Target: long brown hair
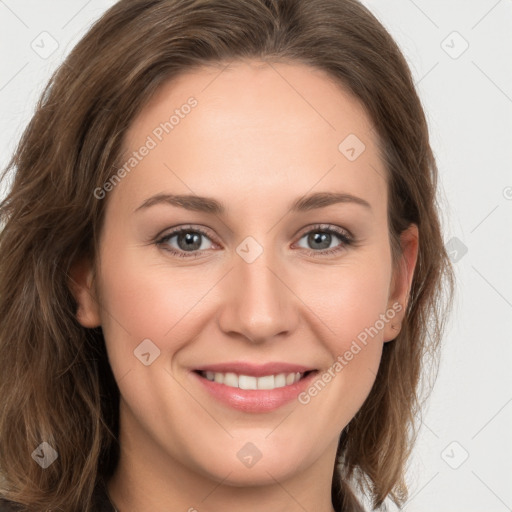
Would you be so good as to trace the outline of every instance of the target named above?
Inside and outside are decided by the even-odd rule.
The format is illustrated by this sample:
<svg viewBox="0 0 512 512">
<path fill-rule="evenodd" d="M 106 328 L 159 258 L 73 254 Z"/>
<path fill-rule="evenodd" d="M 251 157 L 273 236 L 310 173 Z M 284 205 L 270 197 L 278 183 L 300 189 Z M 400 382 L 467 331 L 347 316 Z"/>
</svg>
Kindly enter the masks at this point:
<svg viewBox="0 0 512 512">
<path fill-rule="evenodd" d="M 332 485 L 332 501 L 337 510 L 360 510 L 356 493 L 366 493 L 378 508 L 388 496 L 398 505 L 406 501 L 405 465 L 416 437 L 416 418 L 422 403 L 419 383 L 422 372 L 436 368 L 439 345 L 453 291 L 453 272 L 443 244 L 437 201 L 437 173 L 425 116 L 406 62 L 395 42 L 375 17 L 356 0 L 120 0 L 97 21 L 52 76 L 2 178 L 13 172 L 12 188 L 0 205 L 0 375 L 0 495 L 31 510 L 52 509 L 90 511 L 92 492 L 99 478 L 108 479 L 118 463 L 118 413 L 119 391 L 109 365 L 101 328 L 85 329 L 76 320 L 77 305 L 70 288 L 70 269 L 79 258 L 96 258 L 106 200 L 98 200 L 92 192 L 107 182 L 118 165 L 124 134 L 135 116 L 163 83 L 192 68 L 243 59 L 302 63 L 325 71 L 362 104 L 373 123 L 387 170 L 389 232 L 395 263 L 400 258 L 399 234 L 413 222 L 419 228 L 419 254 L 402 328 L 396 339 L 385 344 L 378 374 L 370 395 L 341 435 Z M 58 459 L 44 470 L 29 457 L 44 440 L 58 452 Z"/>
</svg>

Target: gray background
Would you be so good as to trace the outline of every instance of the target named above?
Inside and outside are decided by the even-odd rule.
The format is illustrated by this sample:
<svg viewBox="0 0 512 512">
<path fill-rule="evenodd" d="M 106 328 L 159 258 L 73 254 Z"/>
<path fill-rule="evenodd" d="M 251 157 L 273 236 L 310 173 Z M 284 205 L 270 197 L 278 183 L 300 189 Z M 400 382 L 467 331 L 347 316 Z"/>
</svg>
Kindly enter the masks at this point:
<svg viewBox="0 0 512 512">
<path fill-rule="evenodd" d="M 512 375 L 511 369 L 512 271 L 512 173 L 511 169 L 512 97 L 512 0 L 450 1 L 404 0 L 365 0 L 364 4 L 370 8 L 396 39 L 409 62 L 428 117 L 432 144 L 440 170 L 445 239 L 455 264 L 458 286 L 455 308 L 445 337 L 441 366 L 434 390 L 423 415 L 422 426 L 408 472 L 410 499 L 404 509 L 413 512 L 501 512 L 512 509 Z M 49 76 L 94 21 L 115 2 L 111 0 L 0 0 L 0 166 L 5 166 Z"/>
</svg>

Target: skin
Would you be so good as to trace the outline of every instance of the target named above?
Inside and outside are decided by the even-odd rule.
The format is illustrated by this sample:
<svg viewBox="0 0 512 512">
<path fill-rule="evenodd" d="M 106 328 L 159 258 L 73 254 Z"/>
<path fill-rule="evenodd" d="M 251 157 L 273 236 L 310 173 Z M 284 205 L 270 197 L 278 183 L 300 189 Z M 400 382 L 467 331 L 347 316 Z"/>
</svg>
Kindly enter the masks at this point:
<svg viewBox="0 0 512 512">
<path fill-rule="evenodd" d="M 417 256 L 418 232 L 413 224 L 401 237 L 403 257 L 396 271 L 392 264 L 387 213 L 386 172 L 379 155 L 373 126 L 357 101 L 320 71 L 298 64 L 239 61 L 226 68 L 204 67 L 163 86 L 133 122 L 124 142 L 128 154 L 140 148 L 152 131 L 192 95 L 199 103 L 104 199 L 108 202 L 94 278 L 92 262 L 83 261 L 74 268 L 79 320 L 84 327 L 102 326 L 110 362 L 120 390 L 120 462 L 107 488 L 120 511 L 304 511 L 332 512 L 331 482 L 338 436 L 366 400 L 374 382 L 384 343 L 397 337 Z M 270 413 L 245 413 L 217 402 L 192 379 L 189 371 L 201 365 L 236 360 L 260 363 L 275 361 L 295 363 L 326 371 L 362 331 L 398 302 L 403 308 L 306 406 L 295 400 Z M 147 198 L 163 192 L 213 197 L 227 207 L 224 215 L 190 211 L 164 203 L 134 212 Z M 154 242 L 158 235 L 189 224 L 207 229 L 197 258 L 173 256 L 165 247 L 186 253 L 176 236 L 161 247 Z M 370 208 L 348 201 L 304 212 L 290 212 L 290 203 L 303 195 L 322 191 L 348 193 L 368 201 Z M 334 234 L 328 247 L 342 249 L 326 256 L 306 234 L 325 231 L 312 226 L 322 223 L 350 231 L 357 243 L 347 246 Z M 347 134 L 355 134 L 367 146 L 357 159 L 350 162 L 337 148 Z M 135 348 L 147 337 L 160 349 L 160 356 L 146 367 L 134 355 Z M 261 255 L 249 264 L 235 250 L 250 235 L 264 249 Z M 247 442 L 253 443 L 263 456 L 249 469 L 236 456 Z"/>
</svg>

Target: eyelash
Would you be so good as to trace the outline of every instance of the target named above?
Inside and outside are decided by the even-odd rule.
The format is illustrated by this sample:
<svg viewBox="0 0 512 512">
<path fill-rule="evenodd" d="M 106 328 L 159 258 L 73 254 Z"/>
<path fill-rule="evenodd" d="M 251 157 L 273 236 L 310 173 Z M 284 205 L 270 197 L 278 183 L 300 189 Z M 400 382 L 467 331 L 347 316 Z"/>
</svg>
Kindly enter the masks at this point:
<svg viewBox="0 0 512 512">
<path fill-rule="evenodd" d="M 342 244 L 333 248 L 315 251 L 308 249 L 304 249 L 309 256 L 327 256 L 338 252 L 351 245 L 355 244 L 354 238 L 346 231 L 331 225 L 316 225 L 307 231 L 301 234 L 299 240 L 305 236 L 313 232 L 318 232 L 334 234 L 341 240 Z M 177 235 L 184 233 L 193 233 L 200 234 L 210 239 L 209 235 L 206 231 L 199 227 L 190 226 L 180 228 L 173 231 L 158 239 L 154 242 L 157 246 L 161 247 L 175 256 L 186 258 L 195 258 L 201 255 L 201 251 L 197 250 L 192 252 L 180 251 L 173 249 L 169 249 L 167 242 Z"/>
</svg>

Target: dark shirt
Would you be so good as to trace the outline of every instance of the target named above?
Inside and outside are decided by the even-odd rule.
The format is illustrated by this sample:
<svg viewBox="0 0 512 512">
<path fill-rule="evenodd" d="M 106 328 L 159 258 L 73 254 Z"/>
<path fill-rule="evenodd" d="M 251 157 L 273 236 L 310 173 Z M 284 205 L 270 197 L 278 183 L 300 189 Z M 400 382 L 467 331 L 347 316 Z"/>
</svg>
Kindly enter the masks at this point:
<svg viewBox="0 0 512 512">
<path fill-rule="evenodd" d="M 93 496 L 93 504 L 92 511 L 97 512 L 116 512 L 116 510 L 110 502 L 104 482 L 102 480 L 97 483 Z M 24 508 L 19 504 L 0 498 L 0 512 L 23 512 Z"/>
<path fill-rule="evenodd" d="M 118 512 L 114 507 L 109 499 L 106 487 L 104 480 L 100 480 L 97 484 L 93 496 L 93 501 L 94 505 L 93 508 L 94 512 Z"/>
</svg>

